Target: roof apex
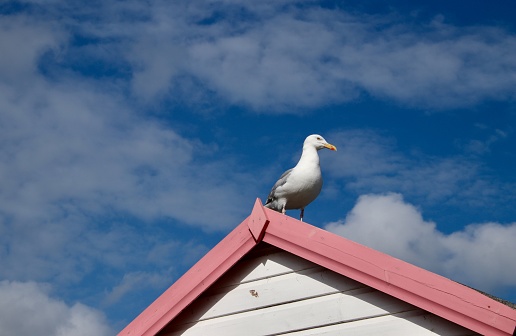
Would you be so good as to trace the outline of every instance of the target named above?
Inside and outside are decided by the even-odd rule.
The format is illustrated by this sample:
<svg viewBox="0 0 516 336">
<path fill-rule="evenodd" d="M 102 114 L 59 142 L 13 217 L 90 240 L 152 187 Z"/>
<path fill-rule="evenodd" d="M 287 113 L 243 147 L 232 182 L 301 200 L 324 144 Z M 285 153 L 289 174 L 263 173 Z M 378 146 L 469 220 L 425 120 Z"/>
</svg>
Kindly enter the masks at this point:
<svg viewBox="0 0 516 336">
<path fill-rule="evenodd" d="M 257 243 L 261 241 L 265 234 L 269 221 L 262 205 L 261 200 L 257 199 L 254 206 L 251 214 L 248 218 L 247 221 L 249 229 L 254 238 Z"/>
<path fill-rule="evenodd" d="M 412 304 L 483 335 L 513 335 L 516 331 L 516 310 L 502 304 L 470 288 L 431 272 L 293 218 L 264 207 L 258 198 L 254 205 L 252 213 L 125 328 L 120 332 L 118 336 L 155 335 L 254 247 L 262 241 L 306 259 L 404 301 Z"/>
</svg>

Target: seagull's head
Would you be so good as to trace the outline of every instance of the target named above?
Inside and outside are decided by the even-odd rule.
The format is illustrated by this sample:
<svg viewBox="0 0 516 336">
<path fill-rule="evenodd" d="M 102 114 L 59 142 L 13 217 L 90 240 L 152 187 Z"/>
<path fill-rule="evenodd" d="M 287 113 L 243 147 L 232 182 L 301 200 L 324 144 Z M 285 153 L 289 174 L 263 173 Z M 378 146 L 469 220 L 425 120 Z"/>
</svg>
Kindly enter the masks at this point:
<svg viewBox="0 0 516 336">
<path fill-rule="evenodd" d="M 314 134 L 309 136 L 305 139 L 304 146 L 309 145 L 313 146 L 314 147 L 318 150 L 325 148 L 335 151 L 338 149 L 333 145 L 328 143 L 321 135 Z"/>
</svg>

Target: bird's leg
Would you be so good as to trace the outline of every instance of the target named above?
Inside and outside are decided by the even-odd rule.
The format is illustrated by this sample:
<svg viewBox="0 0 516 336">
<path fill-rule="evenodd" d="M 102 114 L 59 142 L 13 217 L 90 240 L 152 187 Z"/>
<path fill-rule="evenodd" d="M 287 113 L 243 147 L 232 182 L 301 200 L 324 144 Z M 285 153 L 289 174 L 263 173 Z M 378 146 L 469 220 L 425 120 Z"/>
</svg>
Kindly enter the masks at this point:
<svg viewBox="0 0 516 336">
<path fill-rule="evenodd" d="M 282 214 L 285 214 L 286 212 L 285 205 L 283 205 L 282 209 L 281 213 L 282 211 Z"/>
<path fill-rule="evenodd" d="M 300 221 L 303 221 L 304 212 L 304 208 L 301 208 L 300 215 Z"/>
</svg>

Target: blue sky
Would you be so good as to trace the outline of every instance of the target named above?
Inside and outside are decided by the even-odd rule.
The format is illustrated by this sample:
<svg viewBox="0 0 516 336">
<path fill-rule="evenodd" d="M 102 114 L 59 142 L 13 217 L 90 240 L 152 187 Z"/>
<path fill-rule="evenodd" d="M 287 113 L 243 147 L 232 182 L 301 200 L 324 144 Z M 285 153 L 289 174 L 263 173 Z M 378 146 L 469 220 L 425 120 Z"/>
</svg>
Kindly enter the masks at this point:
<svg viewBox="0 0 516 336">
<path fill-rule="evenodd" d="M 305 221 L 515 303 L 516 299 L 516 173 L 516 4 L 512 1 L 470 3 L 443 1 L 371 1 L 359 4 L 334 1 L 88 1 L 3 1 L 0 5 L 0 256 L 0 326 L 10 335 L 110 335 L 120 330 L 251 212 L 256 197 L 264 200 L 279 175 L 297 162 L 305 136 L 316 132 L 338 147 L 338 152 L 320 151 L 325 184 L 321 196 L 306 209 Z M 34 323 L 23 323 L 28 316 Z"/>
</svg>

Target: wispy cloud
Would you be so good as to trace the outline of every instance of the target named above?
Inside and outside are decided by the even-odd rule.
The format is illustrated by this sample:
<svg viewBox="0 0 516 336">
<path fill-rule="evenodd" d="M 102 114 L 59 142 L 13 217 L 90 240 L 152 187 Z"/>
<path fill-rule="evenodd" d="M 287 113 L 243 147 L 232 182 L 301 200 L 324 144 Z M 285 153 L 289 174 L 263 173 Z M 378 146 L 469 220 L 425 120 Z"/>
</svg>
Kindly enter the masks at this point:
<svg viewBox="0 0 516 336">
<path fill-rule="evenodd" d="M 362 15 L 335 10 L 326 10 L 316 5 L 305 4 L 302 9 L 290 2 L 266 2 L 259 6 L 249 6 L 245 3 L 221 1 L 205 2 L 174 2 L 150 1 L 143 6 L 138 0 L 121 3 L 101 2 L 102 9 L 94 12 L 89 7 L 59 4 L 60 14 L 66 13 L 67 19 L 59 23 L 85 40 L 78 45 L 68 44 L 64 51 L 72 69 L 80 69 L 82 63 L 94 59 L 109 68 L 110 64 L 122 65 L 124 79 L 135 95 L 149 102 L 155 99 L 181 99 L 182 95 L 203 97 L 202 92 L 218 97 L 226 103 L 246 106 L 261 111 L 295 113 L 295 108 L 317 107 L 354 100 L 364 93 L 384 99 L 425 109 L 430 108 L 465 107 L 489 99 L 514 99 L 516 62 L 511 56 L 516 53 L 516 36 L 500 28 L 485 26 L 455 27 L 440 16 L 429 22 L 407 23 L 399 16 Z M 59 12 L 47 11 L 44 17 L 50 20 Z"/>
<path fill-rule="evenodd" d="M 0 56 L 0 83 L 12 87 L 22 90 L 25 83 L 29 79 L 37 72 L 38 63 L 43 54 L 50 50 L 58 50 L 66 41 L 67 35 L 59 24 L 51 21 L 40 20 L 30 16 L 21 15 L 17 16 L 3 16 L 0 25 L 0 39 L 5 47 Z"/>
<path fill-rule="evenodd" d="M 497 223 L 484 223 L 472 224 L 459 231 L 448 234 L 441 233 L 436 227 L 436 223 L 424 219 L 421 211 L 414 206 L 405 202 L 400 194 L 369 194 L 360 197 L 352 210 L 347 214 L 346 218 L 326 225 L 325 229 L 407 261 L 487 292 L 501 292 L 508 288 L 516 288 L 516 268 L 506 266 L 514 264 L 512 259 L 516 251 L 513 242 L 516 237 L 516 223 L 503 224 Z"/>
<path fill-rule="evenodd" d="M 178 240 L 161 240 L 156 236 L 152 236 L 151 243 L 144 246 L 143 252 L 144 256 L 139 257 L 137 261 L 139 267 L 133 267 L 140 271 L 129 271 L 122 276 L 119 281 L 108 290 L 103 299 L 103 305 L 108 306 L 113 305 L 123 300 L 124 306 L 131 305 L 136 306 L 137 300 L 135 300 L 134 294 L 143 292 L 149 289 L 153 290 L 165 288 L 171 283 L 171 279 L 177 278 L 180 274 L 178 270 L 197 262 L 209 249 L 203 244 Z M 132 262 L 125 252 L 124 259 L 124 263 Z M 125 296 L 130 293 L 133 295 Z"/>
<path fill-rule="evenodd" d="M 0 281 L 0 323 L 3 335 L 17 335 L 21 336 L 38 335 L 61 336 L 59 335 L 80 336 L 93 335 L 104 336 L 113 335 L 114 331 L 109 327 L 105 318 L 101 312 L 79 303 L 69 305 L 62 301 L 54 298 L 50 295 L 48 286 L 43 285 L 33 282 L 18 282 Z"/>
<path fill-rule="evenodd" d="M 26 93 L 21 95 L 22 103 L 12 102 L 5 93 L 0 94 L 4 102 L 1 108 L 9 113 L 1 114 L 2 144 L 0 148 L 3 189 L 0 196 L 3 200 L 2 210 L 10 216 L 24 217 L 63 210 L 64 205 L 78 206 L 93 212 L 120 211 L 150 220 L 164 216 L 213 229 L 224 225 L 233 218 L 224 217 L 225 199 L 231 199 L 240 193 L 238 186 L 238 179 L 246 180 L 245 174 L 223 175 L 219 166 L 231 164 L 217 159 L 215 155 L 204 152 L 208 147 L 198 141 L 185 139 L 173 131 L 151 121 L 139 120 L 126 105 L 120 104 L 103 94 L 74 89 L 40 87 L 26 89 Z M 202 211 L 198 211 L 198 204 L 203 204 Z M 56 208 L 57 201 L 62 209 Z"/>
<path fill-rule="evenodd" d="M 250 21 L 232 17 L 232 24 L 216 20 L 218 8 L 221 12 L 228 7 L 223 3 L 214 3 L 212 10 L 195 12 L 213 20 L 208 27 L 191 22 L 179 26 L 161 23 L 161 34 L 167 36 L 169 41 L 176 41 L 178 33 L 206 38 L 182 39 L 169 54 L 171 59 L 168 63 L 176 65 L 185 73 L 200 79 L 207 90 L 212 90 L 232 103 L 250 106 L 257 109 L 288 111 L 280 107 L 311 107 L 354 100 L 363 92 L 400 103 L 427 108 L 464 107 L 486 99 L 514 99 L 513 87 L 516 63 L 510 55 L 516 51 L 516 37 L 505 31 L 490 27 L 474 27 L 458 28 L 445 23 L 441 19 L 421 24 L 416 29 L 395 17 L 361 16 L 340 11 L 327 11 L 317 7 L 298 9 L 293 5 L 270 16 L 260 11 L 251 12 L 256 19 Z M 143 73 L 151 71 L 155 67 L 140 56 Z M 175 61 L 180 53 L 187 59 L 181 65 Z M 189 34 L 180 28 L 189 28 Z M 208 28 L 212 33 L 205 33 Z"/>
<path fill-rule="evenodd" d="M 134 294 L 136 291 L 141 292 L 143 288 L 152 287 L 162 288 L 170 282 L 168 278 L 164 274 L 140 272 L 132 272 L 124 275 L 122 281 L 110 290 L 107 294 L 104 300 L 104 305 L 111 305 L 117 302 L 128 293 Z"/>
<path fill-rule="evenodd" d="M 125 212 L 149 219 L 164 216 L 199 225 L 209 225 L 212 229 L 224 224 L 229 218 L 224 218 L 224 200 L 241 194 L 237 180 L 249 178 L 242 174 L 226 175 L 218 168 L 234 164 L 217 159 L 214 147 L 193 139 L 187 139 L 157 122 L 139 117 L 136 113 L 109 84 L 88 83 L 87 79 L 76 78 L 72 81 L 65 77 L 58 82 L 49 81 L 37 70 L 38 56 L 56 45 L 55 38 L 44 38 L 36 43 L 25 45 L 25 55 L 18 66 L 24 69 L 16 72 L 23 87 L 12 85 L 10 71 L 0 72 L 0 85 L 5 86 L 0 95 L 1 123 L 0 168 L 3 187 L 0 193 L 3 203 L 2 210 L 9 216 L 49 215 L 48 207 L 52 207 L 52 211 L 60 211 L 54 206 L 58 201 L 61 208 L 65 203 L 86 208 L 90 211 L 104 211 L 108 209 Z M 12 44 L 5 44 L 6 49 L 16 49 L 16 40 L 26 35 L 54 36 L 52 27 L 33 27 L 12 19 L 8 26 Z M 0 59 L 0 67 L 9 69 L 10 59 Z M 197 211 L 199 204 L 203 204 L 203 211 Z"/>
<path fill-rule="evenodd" d="M 509 136 L 508 132 L 499 129 L 495 129 L 486 139 L 473 139 L 468 141 L 464 144 L 458 143 L 459 147 L 463 148 L 469 153 L 476 155 L 481 155 L 486 154 L 491 152 L 491 148 L 496 144 Z"/>
<path fill-rule="evenodd" d="M 339 147 L 339 155 L 332 159 L 326 167 L 332 176 L 343 182 L 347 189 L 359 193 L 398 192 L 415 197 L 424 203 L 433 204 L 438 203 L 479 205 L 486 204 L 498 198 L 501 193 L 510 198 L 516 196 L 505 190 L 507 186 L 503 186 L 495 179 L 490 178 L 483 170 L 480 163 L 459 154 L 452 156 L 442 156 L 438 157 L 421 153 L 410 155 L 403 153 L 398 148 L 394 139 L 370 130 L 346 130 L 329 135 Z"/>
</svg>

